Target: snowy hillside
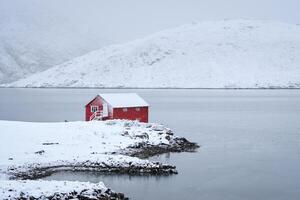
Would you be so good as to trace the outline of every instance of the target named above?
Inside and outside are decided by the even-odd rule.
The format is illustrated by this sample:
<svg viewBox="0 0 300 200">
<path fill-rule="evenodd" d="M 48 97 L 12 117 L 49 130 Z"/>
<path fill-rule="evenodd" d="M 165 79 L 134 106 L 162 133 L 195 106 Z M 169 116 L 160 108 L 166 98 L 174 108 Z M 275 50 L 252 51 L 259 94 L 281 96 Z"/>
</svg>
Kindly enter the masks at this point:
<svg viewBox="0 0 300 200">
<path fill-rule="evenodd" d="M 201 88 L 248 88 L 271 87 L 300 87 L 300 26 L 274 22 L 242 20 L 227 20 L 223 21 L 213 21 L 187 25 L 173 29 L 160 32 L 145 38 L 120 45 L 109 46 L 90 53 L 32 76 L 26 79 L 20 80 L 7 86 L 24 87 L 158 87 Z"/>
<path fill-rule="evenodd" d="M 99 31 L 104 27 L 97 23 L 97 17 L 92 18 L 91 24 L 87 23 L 87 17 L 81 17 L 77 15 L 78 11 L 73 7 L 83 8 L 86 1 L 82 0 L 69 6 L 67 2 L 62 2 L 58 0 L 47 1 L 29 0 L 25 1 L 13 0 L 0 0 L 0 83 L 14 81 L 32 74 L 33 73 L 47 69 L 55 65 L 60 64 L 70 59 L 84 54 L 101 47 L 111 42 L 106 36 L 108 35 Z M 80 9 L 81 14 L 86 16 L 89 11 Z M 70 9 L 65 9 L 67 7 Z"/>
</svg>

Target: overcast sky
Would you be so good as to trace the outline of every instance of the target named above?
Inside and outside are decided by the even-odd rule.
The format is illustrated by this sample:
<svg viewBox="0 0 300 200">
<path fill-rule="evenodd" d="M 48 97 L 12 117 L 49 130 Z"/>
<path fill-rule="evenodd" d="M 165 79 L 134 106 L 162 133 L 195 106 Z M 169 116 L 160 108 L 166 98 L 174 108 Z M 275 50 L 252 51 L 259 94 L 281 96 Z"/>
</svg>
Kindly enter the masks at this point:
<svg viewBox="0 0 300 200">
<path fill-rule="evenodd" d="M 300 23 L 300 0 L 146 0 L 93 0 L 81 2 L 81 6 L 77 7 L 77 13 L 81 13 L 81 9 L 85 9 L 85 13 L 89 13 L 92 15 L 84 17 L 86 22 L 93 17 L 99 19 L 99 23 L 114 32 L 114 30 L 122 30 L 115 33 L 116 37 L 126 38 L 134 38 L 163 29 L 197 21 L 213 20 L 242 18 L 249 19 L 257 19 L 281 21 L 291 23 Z"/>
<path fill-rule="evenodd" d="M 71 27 L 76 31 L 87 31 L 91 34 L 97 35 L 101 34 L 103 38 L 107 39 L 108 43 L 113 42 L 121 42 L 144 36 L 160 30 L 180 25 L 197 21 L 228 19 L 252 19 L 273 20 L 297 24 L 300 24 L 300 0 L 146 0 L 46 0 L 0 0 L 0 10 L 7 18 L 14 17 L 28 24 L 35 23 L 40 23 L 47 27 L 58 26 L 65 23 L 67 27 Z M 2 20 L 6 19 L 2 15 Z"/>
</svg>

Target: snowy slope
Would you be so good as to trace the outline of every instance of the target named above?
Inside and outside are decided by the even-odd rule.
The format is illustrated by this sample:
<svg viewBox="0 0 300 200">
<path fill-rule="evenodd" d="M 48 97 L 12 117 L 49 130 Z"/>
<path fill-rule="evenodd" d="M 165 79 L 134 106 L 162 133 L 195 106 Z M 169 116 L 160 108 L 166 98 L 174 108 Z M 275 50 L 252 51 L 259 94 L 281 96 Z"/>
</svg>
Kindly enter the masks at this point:
<svg viewBox="0 0 300 200">
<path fill-rule="evenodd" d="M 22 1 L 18 0 L 0 0 L 0 83 L 14 81 L 32 74 L 33 73 L 47 69 L 53 66 L 67 61 L 72 58 L 79 56 L 101 47 L 106 44 L 112 42 L 107 38 L 107 34 L 100 31 L 103 26 L 97 23 L 97 17 L 90 17 L 91 24 L 85 22 L 86 18 L 78 16 L 78 12 L 74 7 L 78 7 L 82 15 L 86 16 L 88 11 L 79 8 L 85 7 L 80 4 L 87 4 L 84 0 L 79 0 L 71 5 L 67 2 L 62 2 L 58 0 L 47 1 L 31 0 Z M 65 9 L 67 7 L 70 9 Z"/>
<path fill-rule="evenodd" d="M 160 32 L 145 38 L 121 45 L 108 46 L 42 72 L 25 79 L 18 81 L 8 86 L 25 87 L 153 87 L 206 88 L 247 88 L 270 87 L 300 87 L 300 26 L 274 22 L 242 20 L 226 20 L 224 21 L 213 21 L 187 25 L 173 29 Z"/>
</svg>

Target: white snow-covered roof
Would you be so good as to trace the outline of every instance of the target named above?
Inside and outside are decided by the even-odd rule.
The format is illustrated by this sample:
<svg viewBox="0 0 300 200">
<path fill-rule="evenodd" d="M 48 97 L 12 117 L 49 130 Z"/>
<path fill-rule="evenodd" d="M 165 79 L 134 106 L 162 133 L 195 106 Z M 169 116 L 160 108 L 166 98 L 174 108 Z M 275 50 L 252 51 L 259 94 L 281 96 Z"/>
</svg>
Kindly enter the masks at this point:
<svg viewBox="0 0 300 200">
<path fill-rule="evenodd" d="M 122 107 L 142 107 L 149 106 L 149 104 L 143 99 L 138 95 L 135 93 L 102 93 L 98 95 L 102 98 L 109 104 L 113 107 L 115 108 Z"/>
</svg>

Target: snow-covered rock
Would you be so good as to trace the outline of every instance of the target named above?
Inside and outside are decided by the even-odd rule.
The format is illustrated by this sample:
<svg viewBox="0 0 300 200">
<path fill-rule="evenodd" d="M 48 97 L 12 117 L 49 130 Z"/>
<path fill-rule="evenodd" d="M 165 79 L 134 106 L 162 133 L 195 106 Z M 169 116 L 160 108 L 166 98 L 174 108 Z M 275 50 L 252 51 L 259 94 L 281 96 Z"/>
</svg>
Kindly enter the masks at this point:
<svg viewBox="0 0 300 200">
<path fill-rule="evenodd" d="M 3 199 L 57 199 L 78 199 L 79 197 L 82 199 L 109 199 L 103 197 L 115 196 L 119 196 L 122 198 L 115 198 L 120 199 L 124 198 L 123 194 L 114 193 L 107 188 L 105 186 L 102 182 L 95 184 L 87 182 L 65 181 L 46 181 L 40 180 L 34 181 L 30 180 L 22 181 L 0 181 L 0 198 Z"/>
<path fill-rule="evenodd" d="M 159 88 L 166 87 L 193 88 L 240 88 L 281 87 L 285 88 L 294 87 L 300 87 L 300 26 L 296 25 L 265 21 L 237 20 L 226 20 L 222 21 L 214 21 L 192 24 L 160 32 L 151 36 L 121 45 L 115 45 L 106 47 L 74 59 L 45 71 L 5 86 L 24 87 L 147 87 L 155 87 Z"/>
</svg>

